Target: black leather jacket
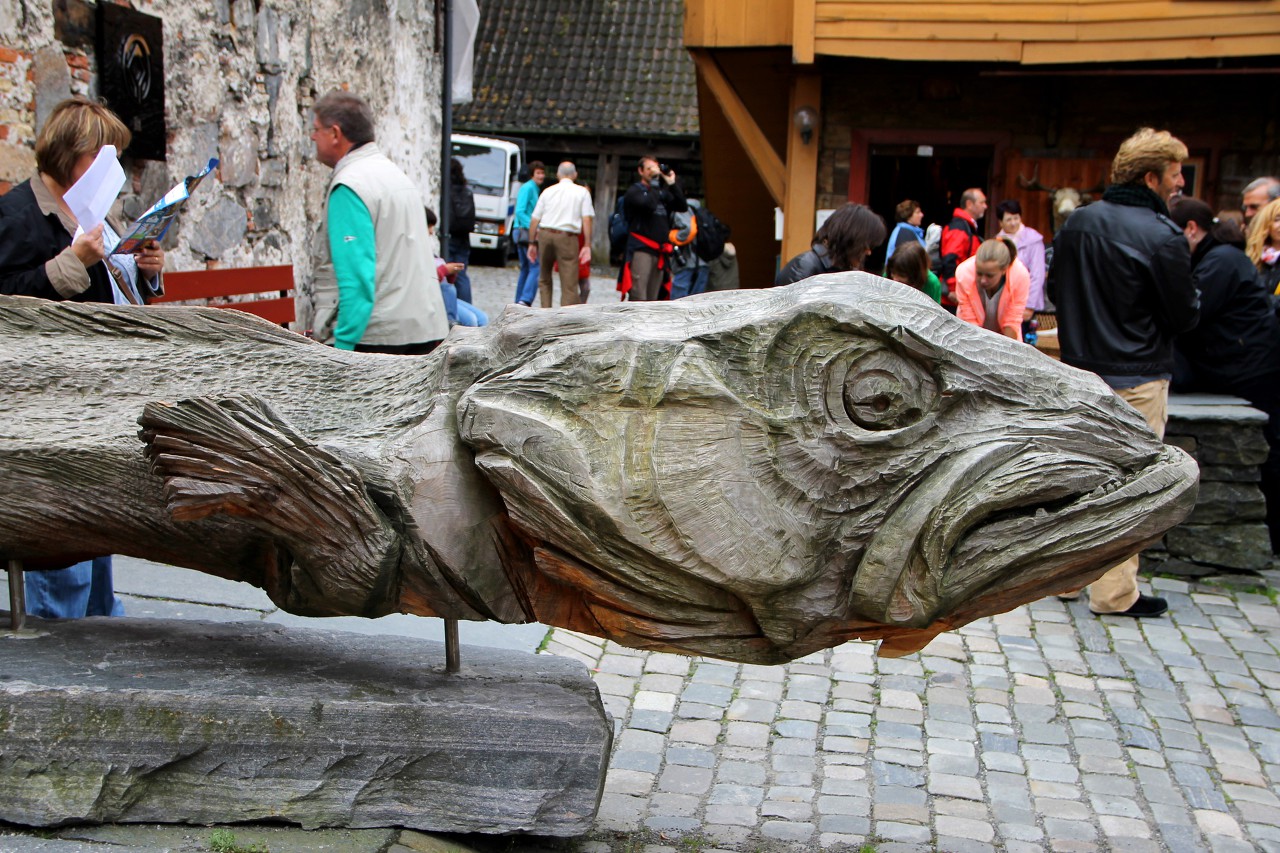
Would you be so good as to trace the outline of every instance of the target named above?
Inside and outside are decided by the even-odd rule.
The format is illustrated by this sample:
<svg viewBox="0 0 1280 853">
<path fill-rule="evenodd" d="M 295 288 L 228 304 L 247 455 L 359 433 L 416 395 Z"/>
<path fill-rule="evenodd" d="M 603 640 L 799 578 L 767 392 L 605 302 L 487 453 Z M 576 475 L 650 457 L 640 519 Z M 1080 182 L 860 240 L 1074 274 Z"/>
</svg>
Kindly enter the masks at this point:
<svg viewBox="0 0 1280 853">
<path fill-rule="evenodd" d="M 1047 281 L 1048 294 L 1057 307 L 1059 339 L 1063 363 L 1105 375 L 1131 376 L 1173 373 L 1174 367 L 1173 337 L 1195 327 L 1199 314 L 1199 294 L 1192 280 L 1189 249 L 1184 235 L 1170 219 L 1147 208 L 1100 201 L 1075 210 L 1055 237 L 1053 262 Z"/>
<path fill-rule="evenodd" d="M 780 271 L 775 278 L 774 286 L 782 286 L 792 284 L 812 276 L 823 274 L 834 271 L 830 258 L 824 245 L 820 244 L 814 244 L 811 249 L 796 256 Z"/>
</svg>

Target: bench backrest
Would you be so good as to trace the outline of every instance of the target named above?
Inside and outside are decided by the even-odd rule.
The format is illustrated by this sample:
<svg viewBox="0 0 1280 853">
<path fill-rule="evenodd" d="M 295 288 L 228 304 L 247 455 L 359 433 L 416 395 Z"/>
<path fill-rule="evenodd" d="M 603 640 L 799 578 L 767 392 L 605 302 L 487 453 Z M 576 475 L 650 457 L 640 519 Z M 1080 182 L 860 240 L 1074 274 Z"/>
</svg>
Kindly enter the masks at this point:
<svg viewBox="0 0 1280 853">
<path fill-rule="evenodd" d="M 292 265 L 272 266 L 164 273 L 165 294 L 152 302 L 181 302 L 239 295 L 274 293 L 274 298 L 216 304 L 211 307 L 236 309 L 257 315 L 274 323 L 287 324 L 295 321 L 295 305 L 292 293 L 294 285 Z"/>
</svg>

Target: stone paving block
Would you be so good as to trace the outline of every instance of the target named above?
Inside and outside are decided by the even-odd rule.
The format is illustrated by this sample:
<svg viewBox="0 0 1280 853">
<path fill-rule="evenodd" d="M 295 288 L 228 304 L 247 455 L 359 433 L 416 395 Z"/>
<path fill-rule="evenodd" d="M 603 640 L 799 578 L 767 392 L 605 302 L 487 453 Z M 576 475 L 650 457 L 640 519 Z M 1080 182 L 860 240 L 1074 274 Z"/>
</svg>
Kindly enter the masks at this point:
<svg viewBox="0 0 1280 853">
<path fill-rule="evenodd" d="M 717 771 L 717 778 L 719 782 L 761 786 L 765 784 L 767 774 L 764 766 L 758 763 L 751 763 L 739 761 L 722 760 Z"/>
<path fill-rule="evenodd" d="M 889 841 L 900 841 L 910 843 L 923 844 L 929 842 L 932 836 L 932 832 L 928 827 L 891 821 L 876 821 L 874 825 L 874 832 L 877 837 Z M 877 846 L 877 853 L 884 848 Z M 831 818 L 835 820 L 839 818 Z"/>
<path fill-rule="evenodd" d="M 692 682 L 683 689 L 680 697 L 683 702 L 691 702 L 720 707 L 728 705 L 734 696 L 732 688 L 715 684 L 696 682 Z"/>
<path fill-rule="evenodd" d="M 714 768 L 716 763 L 716 755 L 709 750 L 686 747 L 673 747 L 667 747 L 666 754 L 667 764 L 709 768 Z"/>
<path fill-rule="evenodd" d="M 788 820 L 802 821 L 811 819 L 813 814 L 813 807 L 811 803 L 800 802 L 767 800 L 761 806 L 760 811 L 761 817 L 776 817 Z"/>
<path fill-rule="evenodd" d="M 725 731 L 725 743 L 731 745 L 762 748 L 768 745 L 770 734 L 770 727 L 762 723 L 751 723 L 734 721 L 728 724 Z M 715 743 L 714 739 L 709 743 Z"/>
<path fill-rule="evenodd" d="M 739 686 L 737 695 L 741 698 L 763 700 L 773 702 L 780 702 L 783 694 L 783 685 L 778 682 L 772 682 L 757 680 L 743 681 Z"/>
<path fill-rule="evenodd" d="M 673 720 L 673 714 L 657 711 L 633 710 L 628 721 L 629 727 L 663 734 L 668 731 Z"/>
<path fill-rule="evenodd" d="M 700 831 L 703 823 L 695 817 L 685 817 L 670 815 L 651 815 L 642 821 L 645 827 L 656 832 L 686 832 L 691 833 Z"/>
<path fill-rule="evenodd" d="M 626 794 L 637 796 L 645 796 L 651 791 L 655 777 L 654 773 L 645 772 L 614 768 L 610 768 L 606 776 L 605 789 L 607 793 Z"/>
<path fill-rule="evenodd" d="M 677 716 L 686 719 L 700 719 L 718 721 L 725 715 L 724 708 L 719 706 L 687 701 L 681 701 L 676 710 Z"/>
<path fill-rule="evenodd" d="M 816 831 L 816 827 L 813 823 L 803 822 L 779 821 L 765 821 L 760 828 L 761 835 L 766 838 L 782 841 L 799 843 L 809 841 Z"/>
<path fill-rule="evenodd" d="M 641 710 L 650 710 L 670 713 L 674 711 L 677 697 L 671 694 L 642 690 L 636 693 L 632 700 L 632 707 Z"/>
<path fill-rule="evenodd" d="M 712 781 L 713 772 L 708 768 L 669 765 L 663 770 L 658 782 L 659 790 L 675 793 L 692 794 L 704 794 L 709 788 Z"/>
<path fill-rule="evenodd" d="M 668 736 L 669 741 L 677 743 L 690 743 L 710 746 L 716 744 L 719 739 L 721 727 L 720 722 L 703 720 L 678 720 L 672 724 Z"/>
<path fill-rule="evenodd" d="M 661 753 L 644 752 L 627 750 L 620 750 L 614 752 L 610 759 L 610 769 L 629 770 L 639 771 L 654 774 L 658 773 L 661 767 Z"/>
<path fill-rule="evenodd" d="M 643 671 L 643 658 L 625 656 L 610 652 L 603 655 L 596 667 L 602 672 L 634 677 L 640 676 Z"/>
<path fill-rule="evenodd" d="M 662 792 L 656 792 L 650 799 L 650 813 L 656 815 L 663 815 L 685 817 L 694 816 L 702 803 L 701 798 L 691 795 Z"/>
<path fill-rule="evenodd" d="M 1207 836 L 1219 835 L 1237 839 L 1244 839 L 1243 831 L 1234 817 L 1222 811 L 1197 809 L 1192 813 L 1199 829 Z"/>
<path fill-rule="evenodd" d="M 1047 797 L 1035 797 L 1035 811 L 1047 818 L 1054 818 L 1066 820 L 1082 821 L 1090 819 L 1090 810 L 1086 804 L 1077 800 L 1059 799 Z"/>
<path fill-rule="evenodd" d="M 639 689 L 675 695 L 680 693 L 684 684 L 684 679 L 679 676 L 656 673 L 645 673 L 636 683 Z M 605 674 L 599 674 L 597 678 Z M 634 681 L 632 678 L 627 681 Z"/>
<path fill-rule="evenodd" d="M 935 820 L 935 826 L 937 833 L 941 836 L 953 836 L 959 838 L 982 842 L 991 842 L 995 837 L 995 831 L 989 822 L 981 821 L 968 818 L 939 815 Z M 947 849 L 944 845 L 939 844 L 941 849 Z"/>
<path fill-rule="evenodd" d="M 643 667 L 643 671 L 651 673 L 661 673 L 680 676 L 686 676 L 690 670 L 691 659 L 686 656 L 668 653 L 655 652 L 647 655 Z"/>
<path fill-rule="evenodd" d="M 981 782 L 977 778 L 941 773 L 931 773 L 927 784 L 929 793 L 938 796 L 944 796 L 975 800 L 983 800 L 983 795 Z"/>
<path fill-rule="evenodd" d="M 973 742 L 977 737 L 977 732 L 974 726 L 968 723 L 959 723 L 936 719 L 931 717 L 924 722 L 925 734 L 929 737 L 960 741 Z"/>
<path fill-rule="evenodd" d="M 778 712 L 778 703 L 760 700 L 738 698 L 730 706 L 726 715 L 729 720 L 762 723 L 771 723 Z"/>
<path fill-rule="evenodd" d="M 736 680 L 739 670 L 737 666 L 720 663 L 713 663 L 704 661 L 699 663 L 694 670 L 692 677 L 693 681 L 732 687 Z"/>
<path fill-rule="evenodd" d="M 1071 820 L 1047 817 L 1043 820 L 1045 832 L 1051 841 L 1077 841 L 1092 842 L 1097 838 L 1097 832 L 1092 824 L 1086 820 Z"/>
</svg>

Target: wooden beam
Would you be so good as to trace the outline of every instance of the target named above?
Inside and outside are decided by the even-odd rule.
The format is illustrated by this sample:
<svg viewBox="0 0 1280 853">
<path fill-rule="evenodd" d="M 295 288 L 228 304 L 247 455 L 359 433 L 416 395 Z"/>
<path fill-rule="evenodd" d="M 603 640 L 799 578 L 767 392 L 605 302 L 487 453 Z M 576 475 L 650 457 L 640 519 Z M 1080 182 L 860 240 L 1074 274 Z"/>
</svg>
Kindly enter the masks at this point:
<svg viewBox="0 0 1280 853">
<path fill-rule="evenodd" d="M 782 161 L 716 61 L 708 52 L 701 50 L 691 50 L 699 75 L 713 96 L 776 204 L 781 207 L 785 204 L 786 172 Z"/>
<path fill-rule="evenodd" d="M 592 250 L 593 258 L 608 259 L 610 254 L 609 220 L 614 210 L 618 193 L 619 171 L 619 155 L 610 153 L 601 153 L 598 157 L 594 193 L 595 217 L 592 239 Z"/>
<path fill-rule="evenodd" d="M 814 63 L 816 0 L 793 0 L 792 19 L 793 47 L 792 45 L 793 62 L 798 65 L 810 65 Z"/>
<path fill-rule="evenodd" d="M 816 211 L 818 156 L 821 145 L 821 118 L 809 140 L 805 141 L 793 122 L 789 123 L 786 170 L 786 198 L 783 206 L 784 224 L 781 259 L 783 263 L 809 249 L 814 231 Z M 789 101 L 789 116 L 794 116 L 801 107 L 811 107 L 821 117 L 821 75 L 811 72 L 799 74 L 793 79 Z"/>
</svg>

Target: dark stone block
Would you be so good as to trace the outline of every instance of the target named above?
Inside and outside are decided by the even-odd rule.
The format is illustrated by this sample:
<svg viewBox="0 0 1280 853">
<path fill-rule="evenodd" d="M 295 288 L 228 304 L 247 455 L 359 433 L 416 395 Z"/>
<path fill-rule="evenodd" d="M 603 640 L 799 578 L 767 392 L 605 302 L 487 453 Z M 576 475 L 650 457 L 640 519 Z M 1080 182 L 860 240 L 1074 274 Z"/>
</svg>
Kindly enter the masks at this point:
<svg viewBox="0 0 1280 853">
<path fill-rule="evenodd" d="M 1193 435 L 1197 447 L 1192 454 L 1201 465 L 1232 465 L 1257 466 L 1265 460 L 1269 450 L 1260 424 L 1249 422 L 1243 423 L 1225 421 L 1213 423 L 1199 422 L 1192 424 L 1183 423 L 1167 431 L 1167 443 L 1174 443 L 1175 437 Z"/>
<path fill-rule="evenodd" d="M 1195 508 L 1185 522 L 1191 524 L 1227 524 L 1265 520 L 1266 511 L 1265 500 L 1259 488 L 1251 483 L 1210 482 L 1201 482 Z"/>
<path fill-rule="evenodd" d="M 1260 570 L 1268 567 L 1271 559 L 1270 537 L 1265 524 L 1202 525 L 1183 524 L 1170 530 L 1165 538 L 1170 555 L 1190 561 L 1232 569 Z"/>
<path fill-rule="evenodd" d="M 1198 578 L 1213 574 L 1219 569 L 1214 566 L 1203 565 L 1176 558 L 1171 558 L 1152 565 L 1151 571 L 1163 574 L 1168 574 L 1183 577 Z"/>
<path fill-rule="evenodd" d="M 1260 482 L 1261 477 L 1259 468 L 1255 466 L 1224 466 L 1200 465 L 1200 476 L 1202 484 L 1206 482 L 1229 482 L 1252 483 Z"/>
<path fill-rule="evenodd" d="M 463 648 L 461 673 L 443 672 L 443 645 L 422 640 L 244 623 L 97 618 L 62 622 L 32 621 L 32 631 L 0 637 L 0 819 L 32 826 L 109 822 L 210 824 L 260 820 L 287 821 L 308 828 L 402 826 L 430 831 L 577 835 L 589 830 L 601 796 L 613 729 L 586 668 L 568 659 L 473 647 Z"/>
</svg>

